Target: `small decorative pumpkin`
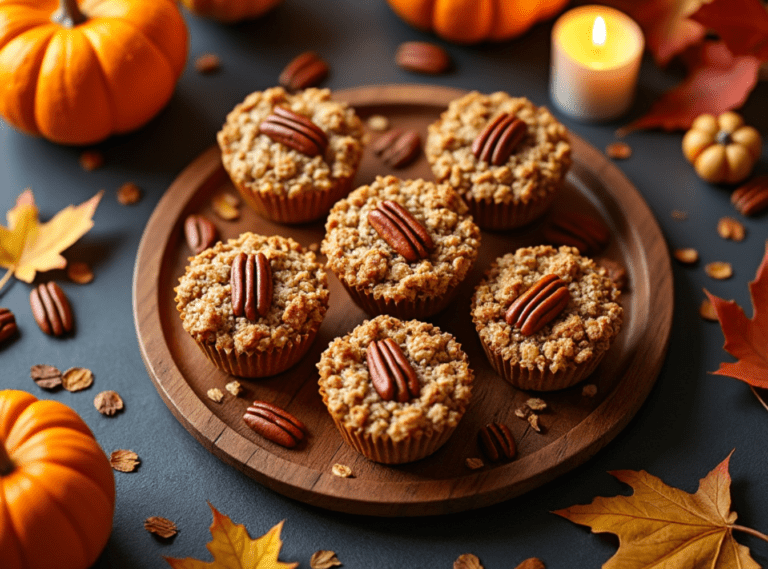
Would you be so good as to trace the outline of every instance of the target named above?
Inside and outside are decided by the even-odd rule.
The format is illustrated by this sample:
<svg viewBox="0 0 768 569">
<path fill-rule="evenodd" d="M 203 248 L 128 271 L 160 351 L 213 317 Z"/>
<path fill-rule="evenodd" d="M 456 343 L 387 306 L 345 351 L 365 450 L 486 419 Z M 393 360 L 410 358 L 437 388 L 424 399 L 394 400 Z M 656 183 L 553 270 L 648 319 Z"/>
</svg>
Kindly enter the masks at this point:
<svg viewBox="0 0 768 569">
<path fill-rule="evenodd" d="M 129 132 L 145 124 L 166 105 L 184 68 L 188 46 L 186 25 L 174 0 L 0 0 L 0 116 L 19 130 L 65 144 L 90 144 L 116 134 Z"/>
<path fill-rule="evenodd" d="M 115 486 L 113 473 L 109 461 L 83 420 L 70 408 L 58 402 L 41 400 L 23 391 L 0 390 L 0 556 L 2 569 L 32 569 L 37 568 L 86 569 L 94 563 L 106 544 L 111 531 L 115 500 Z"/>
<path fill-rule="evenodd" d="M 741 116 L 730 110 L 716 117 L 710 114 L 702 114 L 694 120 L 690 129 L 683 138 L 682 147 L 684 155 L 694 166 L 699 177 L 709 182 L 735 184 L 748 177 L 761 154 L 761 136 L 755 128 L 745 125 Z"/>
<path fill-rule="evenodd" d="M 428 31 L 433 31 L 438 35 L 449 41 L 462 44 L 468 44 L 486 41 L 502 41 L 522 35 L 536 23 L 552 18 L 567 5 L 568 0 L 388 0 L 389 4 L 400 17 L 413 26 Z"/>
<path fill-rule="evenodd" d="M 192 12 L 200 16 L 212 18 L 225 23 L 231 23 L 259 17 L 267 12 L 280 3 L 283 0 L 182 0 L 182 3 Z"/>
</svg>

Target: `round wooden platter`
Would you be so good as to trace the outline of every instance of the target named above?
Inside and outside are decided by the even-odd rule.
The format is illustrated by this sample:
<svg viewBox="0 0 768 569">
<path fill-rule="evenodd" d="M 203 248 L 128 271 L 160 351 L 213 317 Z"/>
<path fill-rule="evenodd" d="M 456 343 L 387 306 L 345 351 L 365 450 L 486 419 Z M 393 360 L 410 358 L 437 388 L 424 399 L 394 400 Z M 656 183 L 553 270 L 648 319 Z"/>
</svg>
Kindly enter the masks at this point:
<svg viewBox="0 0 768 569">
<path fill-rule="evenodd" d="M 240 219 L 231 223 L 217 218 L 211 208 L 211 197 L 221 189 L 236 193 L 220 163 L 218 148 L 213 147 L 194 160 L 173 182 L 149 220 L 138 251 L 133 284 L 134 317 L 141 353 L 153 383 L 173 414 L 209 451 L 268 487 L 303 502 L 342 512 L 384 516 L 412 516 L 442 514 L 485 506 L 519 495 L 548 481 L 586 461 L 624 428 L 648 396 L 659 372 L 667 348 L 672 318 L 673 289 L 669 254 L 658 224 L 637 190 L 601 152 L 573 134 L 572 139 L 574 165 L 552 213 L 575 208 L 601 217 L 612 230 L 612 241 L 604 255 L 626 266 L 630 283 L 620 299 L 625 312 L 623 328 L 605 360 L 585 383 L 560 392 L 538 394 L 519 391 L 500 379 L 487 362 L 468 313 L 473 288 L 496 257 L 522 246 L 540 244 L 543 221 L 515 232 L 484 232 L 477 262 L 454 303 L 431 321 L 456 336 L 467 353 L 476 376 L 470 407 L 450 440 L 432 456 L 408 465 L 386 466 L 369 461 L 344 444 L 318 396 L 316 362 L 331 339 L 349 332 L 366 318 L 333 276 L 329 274 L 330 307 L 313 347 L 297 365 L 278 376 L 259 380 L 240 380 L 246 391 L 236 398 L 223 388 L 233 378 L 213 367 L 183 329 L 174 303 L 174 289 L 190 255 L 183 236 L 182 222 L 190 213 L 202 213 L 215 222 L 224 240 L 246 231 L 291 236 L 305 246 L 320 243 L 324 234 L 324 221 L 298 226 L 285 226 L 265 221 L 243 205 Z M 364 120 L 373 115 L 385 115 L 393 127 L 417 128 L 425 138 L 427 125 L 435 120 L 451 100 L 466 92 L 442 87 L 405 85 L 361 87 L 333 93 L 336 99 L 348 101 Z M 241 418 L 253 399 L 271 401 L 296 415 L 309 427 L 308 441 L 290 451 L 267 441 L 249 429 Z M 475 440 L 478 429 L 492 420 L 508 424 L 519 447 L 515 461 L 488 464 L 477 470 L 469 469 L 465 459 L 482 456 Z M 403 178 L 434 178 L 423 155 L 407 169 L 391 171 L 367 150 L 355 185 L 371 182 L 377 174 L 393 173 Z M 540 416 L 541 433 L 513 413 L 532 396 L 542 397 L 549 406 Z M 334 463 L 350 466 L 355 477 L 343 478 L 331 474 Z M 209 399 L 206 392 L 216 386 L 226 395 L 220 404 Z M 596 385 L 596 395 L 583 395 L 584 384 Z"/>
</svg>

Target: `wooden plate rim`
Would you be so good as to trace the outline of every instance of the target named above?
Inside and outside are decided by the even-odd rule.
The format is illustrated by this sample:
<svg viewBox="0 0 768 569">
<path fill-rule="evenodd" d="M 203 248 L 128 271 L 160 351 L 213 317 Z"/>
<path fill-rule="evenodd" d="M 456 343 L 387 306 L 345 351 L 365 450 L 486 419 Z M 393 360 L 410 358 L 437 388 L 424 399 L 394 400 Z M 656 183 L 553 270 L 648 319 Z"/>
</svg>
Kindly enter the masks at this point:
<svg viewBox="0 0 768 569">
<path fill-rule="evenodd" d="M 241 436 L 210 411 L 196 395 L 176 366 L 169 348 L 162 340 L 163 326 L 159 309 L 161 264 L 178 217 L 198 190 L 216 176 L 222 175 L 218 147 L 213 146 L 193 160 L 177 177 L 160 200 L 147 224 L 138 249 L 133 278 L 133 307 L 135 327 L 142 357 L 156 389 L 175 417 L 214 455 L 244 471 L 258 481 L 288 496 L 333 510 L 357 513 L 364 511 L 374 515 L 417 515 L 454 512 L 487 505 L 521 494 L 584 462 L 617 435 L 636 413 L 652 389 L 664 359 L 671 329 L 673 307 L 670 301 L 664 310 L 656 314 L 642 336 L 652 342 L 648 352 L 641 354 L 657 363 L 648 371 L 652 378 L 638 387 L 623 380 L 589 415 L 566 434 L 534 453 L 494 469 L 472 472 L 454 479 L 454 484 L 440 485 L 446 490 L 436 494 L 433 481 L 405 482 L 380 482 L 350 479 L 340 488 L 327 482 L 334 476 L 281 458 Z M 619 184 L 631 190 L 616 198 L 645 231 L 634 233 L 644 251 L 655 250 L 662 256 L 654 266 L 654 278 L 649 280 L 651 299 L 664 295 L 672 299 L 673 286 L 670 257 L 659 226 L 645 201 L 624 174 L 598 150 L 571 132 L 575 161 L 583 164 L 607 186 Z M 353 106 L 408 105 L 437 107 L 468 92 L 460 89 L 422 85 L 373 85 L 334 92 L 334 98 L 348 102 Z M 619 397 L 631 400 L 630 412 L 614 418 L 613 404 Z M 535 465 L 537 455 L 545 450 L 561 458 L 556 464 Z M 394 504 L 383 497 L 394 484 L 403 500 Z M 596 436 L 592 424 L 608 419 L 611 427 Z M 236 457 L 229 449 L 232 444 L 243 446 Z M 523 481 L 515 477 L 515 471 L 527 474 Z M 638 363 L 639 354 L 632 358 L 630 367 Z M 306 484 L 296 484 L 296 479 L 313 481 Z M 150 355 L 150 349 L 161 354 Z"/>
</svg>

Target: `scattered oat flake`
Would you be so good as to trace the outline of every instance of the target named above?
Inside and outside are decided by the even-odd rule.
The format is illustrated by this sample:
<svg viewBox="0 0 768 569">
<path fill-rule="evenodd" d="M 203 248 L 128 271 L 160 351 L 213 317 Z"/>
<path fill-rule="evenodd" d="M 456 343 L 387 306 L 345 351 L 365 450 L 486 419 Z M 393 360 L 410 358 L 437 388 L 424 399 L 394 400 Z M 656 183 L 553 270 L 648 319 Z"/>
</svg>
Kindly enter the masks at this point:
<svg viewBox="0 0 768 569">
<path fill-rule="evenodd" d="M 38 386 L 44 389 L 55 389 L 62 385 L 62 372 L 56 367 L 44 364 L 39 364 L 31 366 L 30 373 L 31 377 Z"/>
<path fill-rule="evenodd" d="M 342 564 L 338 559 L 334 551 L 320 550 L 311 555 L 310 564 L 311 569 L 329 569 L 333 567 L 343 566 Z"/>
<path fill-rule="evenodd" d="M 69 263 L 67 267 L 67 275 L 70 280 L 78 284 L 86 284 L 91 282 L 94 277 L 93 273 L 88 264 L 83 262 L 76 262 L 72 263 Z"/>
<path fill-rule="evenodd" d="M 701 304 L 699 310 L 700 316 L 706 320 L 713 321 L 718 321 L 717 315 L 713 305 L 708 299 L 704 299 Z"/>
<path fill-rule="evenodd" d="M 618 141 L 607 145 L 606 149 L 606 153 L 610 158 L 619 160 L 628 159 L 632 154 L 632 149 L 627 143 Z"/>
<path fill-rule="evenodd" d="M 131 182 L 125 182 L 117 191 L 117 200 L 123 205 L 133 205 L 140 201 L 142 197 L 142 191 L 137 185 Z"/>
<path fill-rule="evenodd" d="M 674 258 L 682 263 L 687 264 L 693 264 L 699 261 L 699 255 L 697 250 L 692 248 L 682 248 L 680 249 L 676 249 L 673 253 Z"/>
<path fill-rule="evenodd" d="M 597 393 L 597 386 L 594 384 L 588 384 L 582 387 L 582 395 L 586 397 L 594 397 Z"/>
<path fill-rule="evenodd" d="M 79 162 L 82 168 L 87 171 L 92 171 L 101 167 L 104 163 L 104 157 L 101 152 L 94 150 L 87 150 L 82 152 L 79 158 Z"/>
<path fill-rule="evenodd" d="M 453 565 L 453 569 L 483 569 L 478 557 L 472 554 L 461 554 L 456 560 Z"/>
<path fill-rule="evenodd" d="M 537 398 L 531 398 L 526 401 L 526 406 L 533 411 L 542 411 L 547 409 L 547 403 L 543 399 Z"/>
<path fill-rule="evenodd" d="M 134 472 L 141 462 L 138 456 L 134 451 L 120 449 L 112 452 L 110 456 L 110 463 L 113 469 L 122 472 Z"/>
<path fill-rule="evenodd" d="M 705 265 L 705 271 L 707 275 L 715 279 L 722 280 L 730 278 L 733 274 L 733 272 L 731 264 L 726 262 L 713 262 Z"/>
<path fill-rule="evenodd" d="M 230 382 L 225 385 L 225 389 L 229 392 L 236 397 L 243 391 L 242 385 L 237 381 L 235 380 Z"/>
<path fill-rule="evenodd" d="M 221 218 L 228 221 L 232 221 L 238 219 L 240 215 L 239 207 L 240 201 L 234 194 L 226 191 L 219 191 L 212 198 L 212 210 Z"/>
<path fill-rule="evenodd" d="M 373 131 L 380 132 L 386 131 L 389 127 L 389 121 L 386 116 L 380 115 L 371 115 L 366 122 L 368 128 Z"/>
<path fill-rule="evenodd" d="M 65 389 L 72 392 L 80 391 L 89 388 L 93 383 L 93 375 L 90 369 L 78 367 L 74 367 L 65 371 L 62 376 L 62 384 Z"/>
<path fill-rule="evenodd" d="M 337 463 L 332 466 L 332 473 L 336 476 L 343 478 L 349 478 L 354 477 L 352 469 L 349 466 Z"/>
<path fill-rule="evenodd" d="M 217 403 L 220 403 L 223 399 L 223 392 L 218 388 L 212 388 L 207 391 L 208 398 Z"/>
<path fill-rule="evenodd" d="M 475 457 L 470 457 L 465 460 L 466 466 L 471 469 L 474 470 L 480 469 L 484 467 L 484 463 L 482 459 Z"/>
<path fill-rule="evenodd" d="M 724 239 L 729 239 L 735 241 L 740 241 L 744 240 L 746 232 L 744 225 L 736 219 L 731 217 L 726 216 L 721 218 L 718 222 L 717 229 L 718 234 Z"/>
<path fill-rule="evenodd" d="M 94 400 L 94 407 L 102 414 L 108 416 L 114 416 L 116 413 L 124 408 L 123 400 L 117 392 L 110 390 L 109 390 L 98 393 Z"/>
<path fill-rule="evenodd" d="M 216 54 L 210 53 L 206 53 L 197 57 L 195 61 L 195 70 L 202 74 L 208 74 L 213 73 L 219 70 L 221 66 L 220 58 Z"/>
<path fill-rule="evenodd" d="M 535 431 L 540 433 L 542 429 L 539 423 L 539 417 L 536 413 L 531 413 L 527 418 L 528 422 L 530 425 Z"/>
<path fill-rule="evenodd" d="M 688 216 L 687 212 L 679 210 L 673 210 L 671 213 L 672 218 L 676 220 L 685 220 L 689 217 Z"/>
<path fill-rule="evenodd" d="M 162 538 L 168 539 L 176 535 L 178 531 L 174 522 L 166 518 L 157 516 L 153 516 L 145 519 L 144 526 L 145 530 Z"/>
<path fill-rule="evenodd" d="M 520 563 L 515 569 L 545 569 L 544 563 L 538 558 L 529 558 Z"/>
</svg>

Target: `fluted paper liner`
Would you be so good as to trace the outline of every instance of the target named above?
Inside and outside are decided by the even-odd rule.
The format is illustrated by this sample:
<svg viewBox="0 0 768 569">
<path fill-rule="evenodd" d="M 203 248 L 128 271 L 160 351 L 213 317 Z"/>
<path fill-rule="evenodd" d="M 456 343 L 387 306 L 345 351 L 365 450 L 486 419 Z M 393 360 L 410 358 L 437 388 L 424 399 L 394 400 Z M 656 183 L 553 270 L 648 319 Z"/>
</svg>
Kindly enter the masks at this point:
<svg viewBox="0 0 768 569">
<path fill-rule="evenodd" d="M 304 192 L 292 197 L 255 193 L 244 185 L 232 180 L 235 186 L 247 204 L 261 216 L 275 222 L 287 224 L 295 224 L 304 223 L 316 220 L 326 215 L 333 205 L 351 192 L 352 178 L 338 178 L 332 187 L 326 190 Z"/>
<path fill-rule="evenodd" d="M 524 226 L 542 216 L 552 204 L 557 193 L 555 189 L 542 198 L 534 199 L 527 203 L 496 203 L 491 200 L 477 200 L 467 195 L 462 196 L 467 205 L 476 224 L 484 230 L 506 230 Z"/>
<path fill-rule="evenodd" d="M 353 448 L 367 458 L 375 462 L 386 464 L 400 464 L 415 461 L 430 455 L 438 450 L 450 437 L 457 427 L 445 425 L 442 431 L 434 430 L 430 433 L 415 437 L 407 437 L 399 441 L 393 441 L 388 435 L 376 436 L 360 431 L 347 428 L 342 421 L 332 416 L 334 422 L 344 441 Z M 321 386 L 320 391 L 324 404 L 328 406 L 327 394 Z"/>
<path fill-rule="evenodd" d="M 211 362 L 219 368 L 232 375 L 245 378 L 257 378 L 275 375 L 284 371 L 297 363 L 310 347 L 317 333 L 317 328 L 300 337 L 297 341 L 284 347 L 263 351 L 257 351 L 251 354 L 246 352 L 240 353 L 234 350 L 217 349 L 215 345 L 200 342 L 196 342 Z"/>
<path fill-rule="evenodd" d="M 481 342 L 490 364 L 501 377 L 514 386 L 522 390 L 545 391 L 554 391 L 573 386 L 583 380 L 593 372 L 602 360 L 607 352 L 602 353 L 584 364 L 571 366 L 567 369 L 552 373 L 549 369 L 542 370 L 535 368 L 531 369 L 517 364 L 513 364 L 495 352 L 483 342 Z"/>
</svg>

